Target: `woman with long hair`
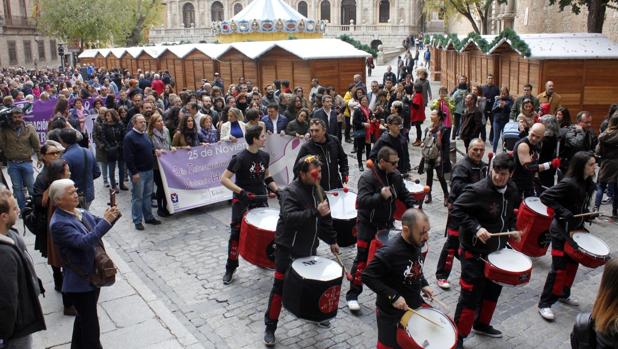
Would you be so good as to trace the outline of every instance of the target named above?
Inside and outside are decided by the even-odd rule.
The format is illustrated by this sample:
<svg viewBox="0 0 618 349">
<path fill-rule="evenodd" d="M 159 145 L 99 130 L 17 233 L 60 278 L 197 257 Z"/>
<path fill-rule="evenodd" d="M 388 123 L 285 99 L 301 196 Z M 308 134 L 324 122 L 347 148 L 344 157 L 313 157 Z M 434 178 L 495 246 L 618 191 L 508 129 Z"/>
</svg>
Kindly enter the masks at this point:
<svg viewBox="0 0 618 349">
<path fill-rule="evenodd" d="M 149 138 L 151 139 L 157 159 L 162 153 L 169 151 L 176 151 L 175 147 L 172 148 L 169 130 L 166 127 L 160 114 L 157 113 L 152 116 L 147 130 Z M 155 164 L 153 175 L 156 186 L 156 190 L 155 197 L 156 197 L 158 210 L 157 211 L 158 216 L 164 217 L 168 217 L 170 214 L 167 208 L 167 204 L 163 187 L 162 178 L 158 166 Z"/>
<path fill-rule="evenodd" d="M 598 178 L 598 185 L 595 200 L 594 209 L 598 212 L 603 195 L 607 187 L 608 195 L 611 195 L 612 203 L 612 216 L 618 219 L 618 129 L 618 112 L 615 112 L 608 122 L 608 127 L 598 138 L 598 144 L 596 148 L 596 153 L 600 158 L 600 168 Z"/>
<path fill-rule="evenodd" d="M 572 239 L 570 232 L 574 230 L 584 228 L 585 218 L 576 218 L 575 215 L 587 212 L 595 186 L 593 179 L 595 174 L 596 162 L 593 152 L 579 151 L 572 157 L 565 177 L 556 185 L 543 192 L 540 197 L 542 203 L 554 210 L 554 217 L 550 227 L 550 231 L 552 246 L 552 265 L 549 273 L 538 305 L 540 316 L 549 321 L 553 321 L 555 316 L 551 308 L 556 301 L 569 305 L 575 306 L 579 304 L 571 295 L 571 289 L 579 264 L 564 252 L 566 243 Z"/>
<path fill-rule="evenodd" d="M 448 147 L 449 143 L 447 139 L 443 122 L 445 114 L 438 110 L 433 110 L 430 117 L 431 125 L 425 131 L 425 139 L 423 142 L 423 154 L 433 152 L 429 151 L 425 152 L 426 147 L 430 147 L 434 144 L 438 154 L 432 154 L 432 158 L 425 158 L 425 167 L 427 175 L 426 180 L 426 185 L 430 188 L 425 203 L 430 204 L 432 201 L 432 195 L 431 191 L 433 182 L 433 173 L 435 168 L 437 176 L 443 192 L 444 200 L 444 207 L 448 202 L 448 186 L 444 175 L 446 170 L 450 172 L 450 163 Z"/>
<path fill-rule="evenodd" d="M 596 333 L 596 349 L 613 349 L 618 348 L 618 257 L 615 257 L 605 264 L 604 269 L 596 299 L 593 307 L 591 316 L 594 322 L 594 329 Z"/>
<path fill-rule="evenodd" d="M 107 109 L 104 114 L 104 118 L 102 128 L 102 139 L 104 143 L 104 148 L 107 155 L 107 168 L 101 169 L 108 172 L 108 179 L 113 190 L 117 193 L 119 192 L 118 183 L 124 186 L 123 180 L 125 175 L 123 168 L 119 163 L 122 162 L 122 144 L 126 129 L 121 121 L 117 112 L 113 109 Z M 116 179 L 116 170 L 117 164 L 119 169 L 119 179 L 117 183 Z"/>
<path fill-rule="evenodd" d="M 362 159 L 363 149 L 366 153 L 366 159 L 368 160 L 371 149 L 372 137 L 371 129 L 372 129 L 371 123 L 374 118 L 373 112 L 369 108 L 369 103 L 367 95 L 363 95 L 359 100 L 360 103 L 358 108 L 352 113 L 353 126 L 354 134 L 353 132 L 359 170 L 363 173 L 364 169 Z"/>
<path fill-rule="evenodd" d="M 235 108 L 229 108 L 227 115 L 227 120 L 222 124 L 221 129 L 221 135 L 220 139 L 223 141 L 227 141 L 236 142 L 237 139 L 244 137 L 245 133 L 245 124 L 244 119 L 242 113 L 239 109 Z"/>
<path fill-rule="evenodd" d="M 559 107 L 557 110 L 555 115 L 560 127 L 561 128 L 565 128 L 571 125 L 572 122 L 571 119 L 570 113 L 567 107 Z"/>
<path fill-rule="evenodd" d="M 187 114 L 180 121 L 178 129 L 176 131 L 172 140 L 172 146 L 177 147 L 190 148 L 196 146 L 200 144 L 197 128 L 194 118 L 192 116 Z"/>
</svg>

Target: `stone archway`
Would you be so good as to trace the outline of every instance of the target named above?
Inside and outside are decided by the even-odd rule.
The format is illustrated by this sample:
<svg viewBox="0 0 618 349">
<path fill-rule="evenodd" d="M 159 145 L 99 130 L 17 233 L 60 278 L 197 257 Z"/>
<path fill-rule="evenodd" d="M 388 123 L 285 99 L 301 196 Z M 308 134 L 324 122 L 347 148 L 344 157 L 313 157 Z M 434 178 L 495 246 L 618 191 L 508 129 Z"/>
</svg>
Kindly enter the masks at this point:
<svg viewBox="0 0 618 349">
<path fill-rule="evenodd" d="M 383 44 L 381 40 L 377 39 L 376 39 L 372 41 L 371 40 L 370 47 L 376 50 L 378 49 L 378 46 Z"/>
</svg>

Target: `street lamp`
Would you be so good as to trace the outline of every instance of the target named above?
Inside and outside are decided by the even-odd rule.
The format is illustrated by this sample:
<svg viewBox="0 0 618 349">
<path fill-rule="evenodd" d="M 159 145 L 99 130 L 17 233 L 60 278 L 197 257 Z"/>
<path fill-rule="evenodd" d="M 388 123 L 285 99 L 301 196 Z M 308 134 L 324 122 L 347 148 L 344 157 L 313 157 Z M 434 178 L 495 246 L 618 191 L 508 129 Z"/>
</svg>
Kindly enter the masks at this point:
<svg viewBox="0 0 618 349">
<path fill-rule="evenodd" d="M 63 74 L 64 72 L 64 47 L 62 43 L 59 43 L 58 46 L 57 50 L 59 57 L 60 55 L 61 66 L 60 70 Z"/>
</svg>

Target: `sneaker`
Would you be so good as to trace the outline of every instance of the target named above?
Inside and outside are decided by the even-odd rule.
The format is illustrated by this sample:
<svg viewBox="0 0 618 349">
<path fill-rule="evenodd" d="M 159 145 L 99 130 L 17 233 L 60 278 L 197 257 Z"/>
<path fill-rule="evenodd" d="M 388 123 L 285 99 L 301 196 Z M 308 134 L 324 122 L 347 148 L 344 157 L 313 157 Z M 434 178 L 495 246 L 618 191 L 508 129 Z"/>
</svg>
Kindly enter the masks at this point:
<svg viewBox="0 0 618 349">
<path fill-rule="evenodd" d="M 143 224 L 141 223 L 137 223 L 139 224 L 135 224 L 135 228 L 138 230 L 143 231 L 145 229 Z"/>
<path fill-rule="evenodd" d="M 553 321 L 555 318 L 555 316 L 551 308 L 547 307 L 548 308 L 539 308 L 539 313 L 545 320 L 549 321 Z"/>
<path fill-rule="evenodd" d="M 495 338 L 502 338 L 502 332 L 498 330 L 497 330 L 490 325 L 486 326 L 479 326 L 481 325 L 474 327 L 473 331 L 479 335 Z"/>
<path fill-rule="evenodd" d="M 222 280 L 224 285 L 228 285 L 232 282 L 233 278 L 234 270 L 226 270 Z M 273 339 L 274 337 L 274 330 L 273 332 Z M 273 345 L 274 343 L 274 338 L 273 340 Z"/>
<path fill-rule="evenodd" d="M 65 316 L 76 316 L 77 314 L 77 312 L 74 306 L 65 306 L 63 312 Z"/>
<path fill-rule="evenodd" d="M 601 201 L 603 205 L 606 205 L 612 203 L 612 201 L 613 201 L 611 197 L 608 197 L 606 198 Z"/>
<path fill-rule="evenodd" d="M 317 325 L 322 328 L 330 328 L 331 324 L 329 320 L 323 320 L 325 321 L 318 322 Z"/>
<path fill-rule="evenodd" d="M 579 306 L 579 304 L 578 300 L 572 297 L 568 297 L 570 298 L 559 298 L 559 302 L 560 302 L 567 305 L 574 306 Z"/>
<path fill-rule="evenodd" d="M 104 186 L 107 188 L 111 187 L 109 186 L 111 185 L 107 182 L 104 182 Z"/>
<path fill-rule="evenodd" d="M 451 286 L 447 279 L 438 279 L 437 282 L 438 287 L 439 287 L 442 289 L 446 290 L 450 289 Z"/>
<path fill-rule="evenodd" d="M 121 184 L 120 187 L 120 189 L 124 191 L 128 191 L 129 189 L 125 184 Z"/>
<path fill-rule="evenodd" d="M 172 215 L 170 213 L 163 210 L 157 210 L 157 215 L 160 217 L 168 217 Z"/>
<path fill-rule="evenodd" d="M 348 300 L 347 303 L 348 309 L 353 312 L 355 312 L 360 311 L 360 306 L 357 300 Z"/>
<path fill-rule="evenodd" d="M 145 220 L 145 223 L 155 225 L 160 225 L 161 223 L 161 221 L 156 219 L 157 218 L 151 218 L 153 219 Z"/>
<path fill-rule="evenodd" d="M 268 330 L 268 328 L 265 332 L 264 337 L 264 342 L 265 346 L 270 347 L 274 347 L 276 342 L 275 336 L 273 330 Z"/>
</svg>

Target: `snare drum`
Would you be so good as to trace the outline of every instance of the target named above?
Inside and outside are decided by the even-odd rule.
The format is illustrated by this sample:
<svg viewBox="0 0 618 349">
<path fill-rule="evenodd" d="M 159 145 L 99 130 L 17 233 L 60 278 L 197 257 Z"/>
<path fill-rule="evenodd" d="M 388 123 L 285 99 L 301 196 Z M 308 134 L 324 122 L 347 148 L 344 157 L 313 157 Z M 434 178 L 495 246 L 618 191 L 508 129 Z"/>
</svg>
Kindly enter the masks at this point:
<svg viewBox="0 0 618 349">
<path fill-rule="evenodd" d="M 298 317 L 312 321 L 320 322 L 335 317 L 337 313 L 343 276 L 343 271 L 340 265 L 329 259 L 316 256 L 301 258 L 295 260 L 286 274 L 284 282 L 283 304 L 286 309 Z"/>
<path fill-rule="evenodd" d="M 241 224 L 241 231 L 239 245 L 239 254 L 247 261 L 259 267 L 275 269 L 274 256 L 274 241 L 276 228 L 279 216 L 279 209 L 263 207 L 251 209 L 247 212 L 244 217 Z"/>
<path fill-rule="evenodd" d="M 419 183 L 414 182 L 409 180 L 404 180 L 405 185 L 410 194 L 421 207 L 426 194 L 424 190 L 424 186 Z M 395 220 L 401 220 L 401 217 L 406 210 L 405 203 L 398 199 L 395 204 L 396 204 L 396 208 L 393 216 Z"/>
<path fill-rule="evenodd" d="M 522 233 L 520 241 L 511 238 L 509 242 L 513 248 L 529 256 L 538 257 L 545 255 L 547 251 L 550 241 L 549 234 L 549 230 L 553 217 L 553 211 L 549 210 L 547 206 L 542 203 L 538 197 L 529 197 L 524 199 L 520 205 L 517 216 L 516 228 Z"/>
<path fill-rule="evenodd" d="M 532 262 L 530 258 L 522 253 L 510 249 L 504 248 L 489 254 L 486 261 L 485 261 L 484 272 L 485 277 L 491 280 L 495 283 L 505 286 L 517 286 L 526 284 L 530 281 L 532 266 Z"/>
<path fill-rule="evenodd" d="M 590 268 L 596 268 L 605 264 L 610 258 L 610 250 L 607 244 L 602 240 L 584 230 L 572 232 L 572 239 L 578 246 L 576 249 L 568 240 L 564 246 L 564 252 L 574 260 L 583 265 Z"/>
<path fill-rule="evenodd" d="M 408 310 L 401 319 L 397 329 L 397 333 L 396 337 L 397 343 L 402 349 L 423 349 L 427 348 L 446 349 L 451 349 L 456 348 L 458 333 L 456 326 L 447 315 L 436 309 L 427 307 L 415 309 L 414 312 Z M 434 324 L 419 316 L 419 314 L 441 325 Z"/>
<path fill-rule="evenodd" d="M 350 191 L 346 192 L 342 189 L 337 189 L 325 193 L 329 202 L 329 204 L 334 229 L 337 233 L 337 241 L 338 245 L 343 247 L 350 246 L 356 243 L 357 239 L 356 225 L 357 217 L 357 213 L 356 204 L 357 194 Z"/>
</svg>

